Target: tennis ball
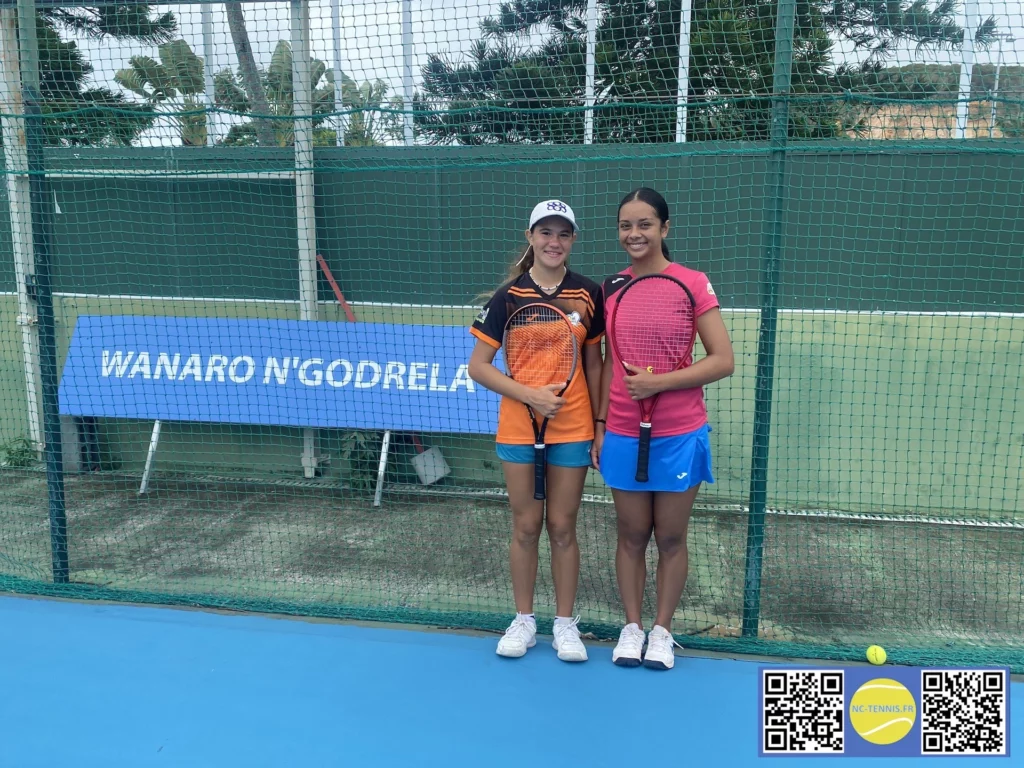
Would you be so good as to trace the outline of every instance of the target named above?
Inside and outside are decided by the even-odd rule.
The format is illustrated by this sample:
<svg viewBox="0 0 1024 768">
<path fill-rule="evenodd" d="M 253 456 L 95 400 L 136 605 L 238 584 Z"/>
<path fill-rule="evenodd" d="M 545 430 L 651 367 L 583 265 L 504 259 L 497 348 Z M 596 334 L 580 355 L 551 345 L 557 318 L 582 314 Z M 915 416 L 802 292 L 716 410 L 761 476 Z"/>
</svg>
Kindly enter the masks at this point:
<svg viewBox="0 0 1024 768">
<path fill-rule="evenodd" d="M 872 645 L 867 649 L 866 656 L 869 662 L 876 665 L 881 665 L 885 663 L 887 656 L 886 651 L 881 647 L 877 645 Z"/>
<path fill-rule="evenodd" d="M 879 745 L 893 744 L 907 735 L 913 727 L 916 717 L 916 703 L 910 691 L 898 681 L 885 678 L 869 680 L 861 686 L 852 697 L 849 710 L 850 722 L 855 731 L 868 742 Z"/>
</svg>

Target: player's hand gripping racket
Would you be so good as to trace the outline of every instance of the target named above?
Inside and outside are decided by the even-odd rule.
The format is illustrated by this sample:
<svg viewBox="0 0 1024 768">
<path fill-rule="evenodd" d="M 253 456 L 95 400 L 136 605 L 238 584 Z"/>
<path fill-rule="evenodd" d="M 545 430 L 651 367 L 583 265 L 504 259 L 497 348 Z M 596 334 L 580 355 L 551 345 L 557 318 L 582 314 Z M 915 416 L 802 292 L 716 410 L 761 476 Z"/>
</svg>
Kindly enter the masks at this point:
<svg viewBox="0 0 1024 768">
<path fill-rule="evenodd" d="M 564 393 L 576 370 L 578 362 L 578 346 L 571 322 L 565 314 L 553 306 L 542 304 L 531 304 L 516 310 L 507 321 L 503 342 L 505 365 L 510 377 L 517 382 L 531 388 L 539 388 L 553 384 L 564 384 L 556 394 L 559 398 Z M 546 454 L 545 434 L 549 418 L 545 417 L 539 422 L 534 409 L 527 405 L 535 437 L 535 499 L 545 499 Z"/>
<path fill-rule="evenodd" d="M 673 372 L 687 365 L 696 338 L 696 317 L 695 300 L 687 287 L 673 276 L 654 274 L 634 279 L 621 290 L 610 322 L 610 341 L 620 362 L 644 369 L 651 373 L 662 374 Z M 639 402 L 641 416 L 636 477 L 636 482 L 647 482 L 653 414 L 660 395 L 656 394 Z"/>
</svg>

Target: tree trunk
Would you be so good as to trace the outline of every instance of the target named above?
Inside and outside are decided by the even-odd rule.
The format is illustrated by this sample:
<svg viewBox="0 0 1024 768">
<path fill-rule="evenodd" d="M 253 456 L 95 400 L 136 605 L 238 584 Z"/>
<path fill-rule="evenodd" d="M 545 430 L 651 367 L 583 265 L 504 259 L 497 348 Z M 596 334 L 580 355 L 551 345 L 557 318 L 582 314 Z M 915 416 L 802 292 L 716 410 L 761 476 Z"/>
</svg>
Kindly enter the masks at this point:
<svg viewBox="0 0 1024 768">
<path fill-rule="evenodd" d="M 271 111 L 256 64 L 249 39 L 241 3 L 237 1 L 224 3 L 229 29 L 239 62 L 239 66 L 244 88 L 248 95 L 252 112 L 258 115 L 270 115 Z M 259 145 L 265 146 L 276 146 L 275 134 L 269 120 L 257 118 L 254 121 Z"/>
</svg>

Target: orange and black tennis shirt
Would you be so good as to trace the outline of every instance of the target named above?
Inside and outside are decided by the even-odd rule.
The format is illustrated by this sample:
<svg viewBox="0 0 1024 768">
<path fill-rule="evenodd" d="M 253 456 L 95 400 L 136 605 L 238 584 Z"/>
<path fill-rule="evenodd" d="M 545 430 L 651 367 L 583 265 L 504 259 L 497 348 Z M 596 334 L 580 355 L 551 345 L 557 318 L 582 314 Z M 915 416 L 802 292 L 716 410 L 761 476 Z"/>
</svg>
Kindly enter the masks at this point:
<svg viewBox="0 0 1024 768">
<path fill-rule="evenodd" d="M 540 303 L 552 305 L 566 314 L 573 325 L 581 351 L 577 369 L 563 397 L 567 401 L 555 418 L 549 421 L 545 438 L 547 445 L 592 440 L 594 436 L 593 414 L 583 368 L 583 346 L 600 342 L 604 334 L 604 315 L 601 289 L 598 284 L 569 270 L 555 294 L 543 294 L 527 272 L 498 289 L 474 321 L 470 333 L 496 349 L 501 349 L 507 320 L 516 309 L 529 304 Z M 534 436 L 529 414 L 522 403 L 502 397 L 496 442 L 510 444 L 533 444 Z"/>
</svg>

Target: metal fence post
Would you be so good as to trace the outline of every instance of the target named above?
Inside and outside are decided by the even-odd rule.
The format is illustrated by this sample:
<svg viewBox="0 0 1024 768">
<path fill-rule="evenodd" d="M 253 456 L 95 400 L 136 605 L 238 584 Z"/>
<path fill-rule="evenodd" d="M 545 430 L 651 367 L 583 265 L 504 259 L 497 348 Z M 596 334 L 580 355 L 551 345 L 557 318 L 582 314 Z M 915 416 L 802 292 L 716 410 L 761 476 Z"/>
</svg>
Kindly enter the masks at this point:
<svg viewBox="0 0 1024 768">
<path fill-rule="evenodd" d="M 313 137 L 313 110 L 310 65 L 310 25 L 309 0 L 291 0 L 291 30 L 292 52 L 294 152 L 297 223 L 297 244 L 299 275 L 300 319 L 307 321 L 318 320 L 315 203 Z M 302 464 L 305 478 L 315 477 L 320 465 L 316 440 L 317 430 L 307 427 L 303 432 Z"/>
<path fill-rule="evenodd" d="M 54 583 L 67 583 L 69 579 L 65 498 L 58 396 L 58 375 L 54 308 L 52 298 L 50 244 L 53 210 L 53 194 L 45 175 L 44 152 L 45 135 L 41 103 L 36 9 L 34 0 L 18 0 L 19 40 L 26 136 L 27 164 L 29 180 L 35 292 L 38 317 L 45 463 L 47 477 L 51 547 L 52 575 Z"/>
<path fill-rule="evenodd" d="M 789 123 L 789 102 L 792 74 L 795 10 L 796 0 L 780 0 L 778 7 L 770 135 L 771 149 L 765 183 L 765 213 L 763 227 L 762 298 L 756 376 L 755 408 L 742 624 L 742 634 L 746 637 L 758 637 L 769 451 L 774 368 L 776 352 L 778 283 L 787 190 L 786 183 L 786 151 Z"/>
<path fill-rule="evenodd" d="M 18 298 L 18 312 L 16 323 L 21 330 L 28 438 L 42 458 L 44 447 L 40 385 L 38 326 L 38 314 L 34 297 L 34 258 L 32 250 L 30 181 L 27 172 L 27 153 L 16 7 L 0 8 L 0 108 L 5 114 L 2 127 L 3 149 L 16 283 Z"/>
</svg>

